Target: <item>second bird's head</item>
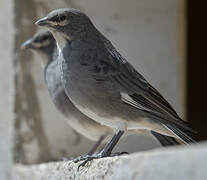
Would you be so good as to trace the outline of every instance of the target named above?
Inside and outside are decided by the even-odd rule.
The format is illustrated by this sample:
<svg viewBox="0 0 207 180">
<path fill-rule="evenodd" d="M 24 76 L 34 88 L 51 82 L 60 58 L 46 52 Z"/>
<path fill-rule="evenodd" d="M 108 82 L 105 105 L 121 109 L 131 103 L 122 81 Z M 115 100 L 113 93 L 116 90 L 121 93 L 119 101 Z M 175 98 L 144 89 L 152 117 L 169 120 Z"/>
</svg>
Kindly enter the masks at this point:
<svg viewBox="0 0 207 180">
<path fill-rule="evenodd" d="M 56 53 L 56 42 L 52 34 L 48 31 L 39 31 L 32 37 L 23 43 L 22 42 L 21 49 L 29 49 L 33 50 L 33 51 L 38 53 L 42 58 L 43 64 L 47 64 L 48 62 L 52 60 L 52 56 Z"/>
<path fill-rule="evenodd" d="M 37 21 L 35 24 L 46 27 L 51 31 L 55 38 L 58 43 L 60 41 L 65 39 L 70 41 L 76 38 L 77 38 L 81 37 L 89 32 L 94 32 L 95 28 L 89 18 L 85 14 L 78 10 L 70 8 L 66 8 L 64 9 L 58 9 L 51 12 L 45 17 Z"/>
</svg>

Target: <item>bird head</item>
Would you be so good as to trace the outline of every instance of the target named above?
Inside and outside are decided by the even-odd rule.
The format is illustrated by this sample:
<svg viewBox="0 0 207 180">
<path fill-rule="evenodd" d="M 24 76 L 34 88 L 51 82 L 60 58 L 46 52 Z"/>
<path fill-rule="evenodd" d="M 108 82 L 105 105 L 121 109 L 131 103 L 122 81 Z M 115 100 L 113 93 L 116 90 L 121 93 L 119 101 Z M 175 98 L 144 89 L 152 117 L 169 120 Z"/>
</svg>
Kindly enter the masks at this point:
<svg viewBox="0 0 207 180">
<path fill-rule="evenodd" d="M 53 53 L 56 47 L 56 44 L 55 39 L 54 39 L 52 34 L 48 31 L 39 31 L 32 37 L 23 43 L 22 42 L 21 49 L 30 49 L 35 51 L 42 56 L 45 56 L 42 59 L 44 60 L 44 64 L 46 64 L 48 61 L 49 60 L 53 58 L 49 58 L 53 55 Z"/>
<path fill-rule="evenodd" d="M 92 23 L 88 17 L 84 13 L 79 10 L 74 9 L 70 8 L 67 8 L 63 9 L 58 9 L 51 12 L 45 17 L 37 21 L 35 24 L 46 27 L 50 30 L 58 43 L 64 39 L 70 41 L 76 38 L 80 37 L 90 31 L 93 31 L 94 27 Z"/>
</svg>

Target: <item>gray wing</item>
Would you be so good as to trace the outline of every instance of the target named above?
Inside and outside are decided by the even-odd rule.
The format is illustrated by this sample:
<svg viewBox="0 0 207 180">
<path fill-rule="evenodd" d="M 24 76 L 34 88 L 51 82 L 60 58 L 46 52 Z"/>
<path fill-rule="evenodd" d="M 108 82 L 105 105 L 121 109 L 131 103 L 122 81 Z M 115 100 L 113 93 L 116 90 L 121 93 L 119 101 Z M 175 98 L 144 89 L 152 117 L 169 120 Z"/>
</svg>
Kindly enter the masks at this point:
<svg viewBox="0 0 207 180">
<path fill-rule="evenodd" d="M 172 131 L 186 142 L 194 142 L 194 140 L 188 136 L 188 132 L 193 132 L 192 129 L 187 126 L 186 122 L 179 117 L 176 112 L 172 107 L 165 99 L 154 87 L 150 85 L 144 77 L 133 68 L 133 66 L 128 63 L 116 50 L 108 41 L 105 45 L 109 54 L 109 58 L 107 62 L 111 66 L 117 71 L 111 72 L 110 76 L 120 87 L 120 91 L 126 92 L 131 99 L 123 98 L 124 102 L 136 107 L 143 111 L 155 120 L 160 122 Z"/>
</svg>

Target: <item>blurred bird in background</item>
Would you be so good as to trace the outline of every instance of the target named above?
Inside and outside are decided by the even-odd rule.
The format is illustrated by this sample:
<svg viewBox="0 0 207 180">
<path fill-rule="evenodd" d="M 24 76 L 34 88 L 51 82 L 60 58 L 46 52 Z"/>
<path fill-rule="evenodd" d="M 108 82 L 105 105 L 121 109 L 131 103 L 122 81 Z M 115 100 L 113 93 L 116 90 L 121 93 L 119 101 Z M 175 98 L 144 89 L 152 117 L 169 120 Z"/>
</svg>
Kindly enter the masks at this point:
<svg viewBox="0 0 207 180">
<path fill-rule="evenodd" d="M 69 125 L 76 131 L 92 141 L 98 141 L 87 155 L 92 155 L 96 151 L 98 147 L 104 140 L 108 135 L 112 133 L 111 129 L 106 126 L 101 125 L 98 123 L 92 120 L 82 113 L 72 104 L 70 100 L 65 93 L 65 91 L 61 83 L 61 79 L 59 70 L 57 62 L 57 52 L 56 43 L 52 35 L 49 31 L 41 31 L 36 33 L 33 37 L 22 44 L 21 49 L 31 49 L 35 51 L 43 57 L 41 58 L 44 70 L 44 75 L 45 83 L 49 92 L 51 98 L 56 107 L 68 120 Z"/>
</svg>

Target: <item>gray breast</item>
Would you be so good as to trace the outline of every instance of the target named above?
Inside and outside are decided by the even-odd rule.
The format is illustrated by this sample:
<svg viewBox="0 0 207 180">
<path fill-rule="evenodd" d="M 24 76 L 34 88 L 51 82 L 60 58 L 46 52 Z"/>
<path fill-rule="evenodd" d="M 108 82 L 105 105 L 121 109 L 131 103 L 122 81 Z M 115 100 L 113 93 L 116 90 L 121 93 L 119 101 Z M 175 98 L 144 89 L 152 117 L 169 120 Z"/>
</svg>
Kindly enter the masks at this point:
<svg viewBox="0 0 207 180">
<path fill-rule="evenodd" d="M 95 123 L 84 115 L 75 107 L 66 94 L 63 85 L 62 87 L 60 72 L 59 68 L 57 64 L 57 61 L 53 61 L 46 67 L 45 72 L 45 80 L 48 90 L 53 102 L 58 110 L 64 114 L 67 117 L 71 118 L 75 120 L 81 121 L 81 123 L 88 123 L 93 124 Z"/>
<path fill-rule="evenodd" d="M 53 102 L 58 109 L 60 111 L 66 115 L 70 112 L 72 108 L 71 107 L 73 106 L 65 93 L 64 89 L 61 83 L 60 72 L 57 63 L 57 61 L 53 61 L 46 67 L 45 72 L 45 82 L 48 89 L 48 90 Z"/>
</svg>

